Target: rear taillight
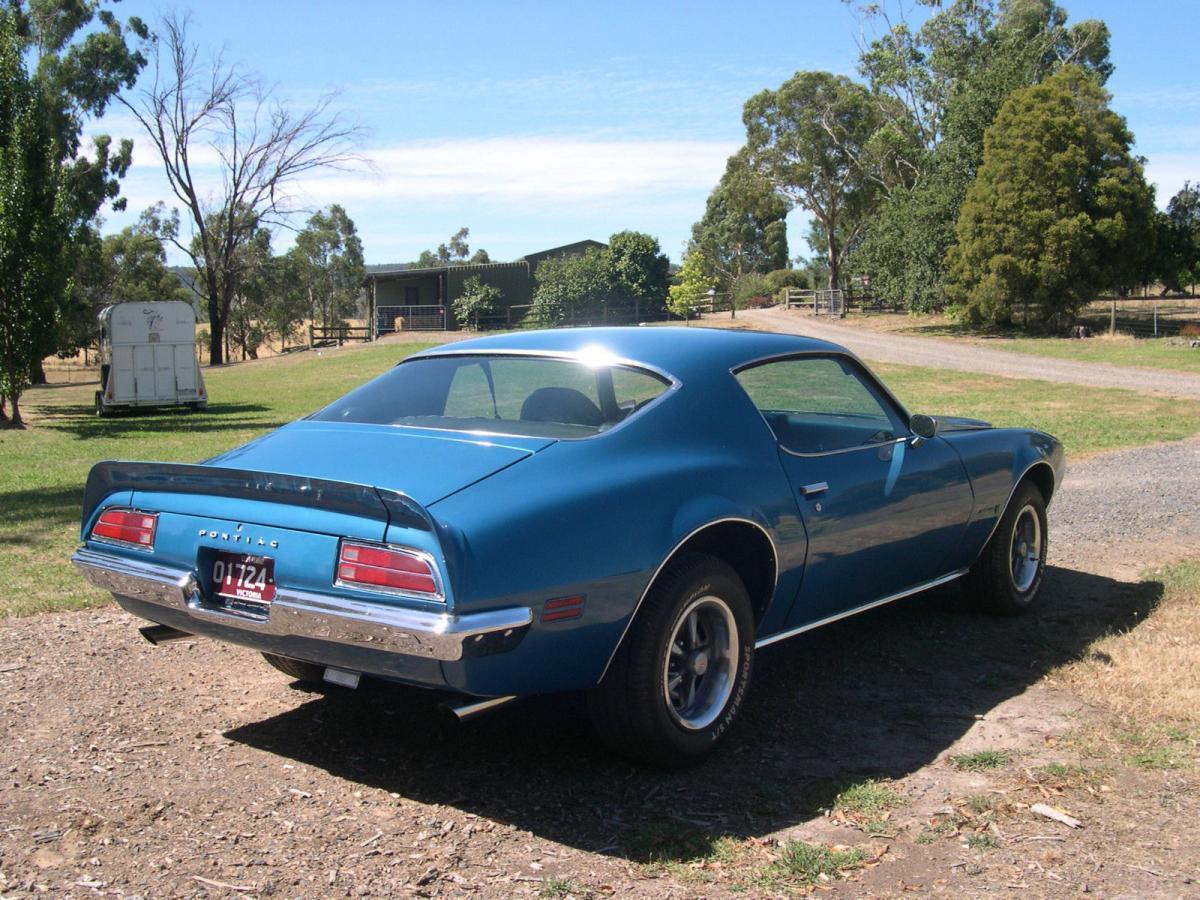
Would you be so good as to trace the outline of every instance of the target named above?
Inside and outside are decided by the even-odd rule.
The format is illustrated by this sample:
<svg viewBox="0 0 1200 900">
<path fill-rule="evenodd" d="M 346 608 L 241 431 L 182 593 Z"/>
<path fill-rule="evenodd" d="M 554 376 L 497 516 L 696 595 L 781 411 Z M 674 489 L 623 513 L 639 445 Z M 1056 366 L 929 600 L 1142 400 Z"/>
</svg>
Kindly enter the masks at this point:
<svg viewBox="0 0 1200 900">
<path fill-rule="evenodd" d="M 127 510 L 109 509 L 102 513 L 94 526 L 91 534 L 92 538 L 107 542 L 149 550 L 153 549 L 157 520 L 157 514 Z"/>
<path fill-rule="evenodd" d="M 340 551 L 336 579 L 338 583 L 378 591 L 411 595 L 438 600 L 443 599 L 433 561 L 421 551 L 347 541 L 343 541 Z"/>
</svg>

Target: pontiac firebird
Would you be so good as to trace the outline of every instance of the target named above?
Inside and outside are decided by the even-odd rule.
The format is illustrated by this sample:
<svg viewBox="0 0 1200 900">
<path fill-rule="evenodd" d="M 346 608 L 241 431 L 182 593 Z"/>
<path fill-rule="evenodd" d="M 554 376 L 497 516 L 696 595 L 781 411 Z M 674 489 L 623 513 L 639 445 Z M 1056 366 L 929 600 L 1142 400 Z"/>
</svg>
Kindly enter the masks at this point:
<svg viewBox="0 0 1200 900">
<path fill-rule="evenodd" d="M 198 634 L 249 646 L 292 678 L 355 686 L 364 675 L 452 692 L 463 715 L 527 695 L 584 691 L 598 733 L 619 752 L 662 766 L 688 765 L 712 749 L 737 718 L 760 647 L 959 578 L 964 598 L 996 614 L 1017 614 L 1032 604 L 1042 582 L 1047 550 L 1046 509 L 1065 470 L 1060 442 L 1043 432 L 959 418 L 912 415 L 858 359 L 840 346 L 795 336 L 689 328 L 549 330 L 472 339 L 420 352 L 312 415 L 197 465 L 101 461 L 90 471 L 82 512 L 82 544 L 72 558 L 89 582 L 111 592 L 123 608 L 155 624 L 142 630 L 153 641 Z"/>
</svg>

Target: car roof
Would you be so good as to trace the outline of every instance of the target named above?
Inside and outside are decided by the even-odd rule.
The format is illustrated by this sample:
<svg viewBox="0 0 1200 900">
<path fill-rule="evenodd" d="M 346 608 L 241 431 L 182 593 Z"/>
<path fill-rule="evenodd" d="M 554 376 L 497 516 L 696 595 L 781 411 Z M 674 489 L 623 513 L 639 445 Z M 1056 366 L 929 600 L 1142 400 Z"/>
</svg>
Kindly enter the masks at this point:
<svg viewBox="0 0 1200 900">
<path fill-rule="evenodd" d="M 660 370 L 684 381 L 690 376 L 711 373 L 716 368 L 727 370 L 768 357 L 805 352 L 849 352 L 837 344 L 795 335 L 702 327 L 612 327 L 608 328 L 567 328 L 501 334 L 449 343 L 414 355 L 410 359 L 440 355 L 470 353 L 492 354 L 541 352 L 566 355 L 598 353 Z"/>
</svg>

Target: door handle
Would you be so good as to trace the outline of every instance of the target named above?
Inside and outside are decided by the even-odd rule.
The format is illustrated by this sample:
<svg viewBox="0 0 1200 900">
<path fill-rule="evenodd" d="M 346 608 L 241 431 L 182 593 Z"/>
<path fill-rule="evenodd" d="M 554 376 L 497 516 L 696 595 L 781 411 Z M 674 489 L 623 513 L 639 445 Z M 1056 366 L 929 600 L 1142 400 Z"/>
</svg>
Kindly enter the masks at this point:
<svg viewBox="0 0 1200 900">
<path fill-rule="evenodd" d="M 800 490 L 801 494 L 806 497 L 814 496 L 827 491 L 829 486 L 827 482 L 817 482 L 812 484 L 804 485 Z"/>
</svg>

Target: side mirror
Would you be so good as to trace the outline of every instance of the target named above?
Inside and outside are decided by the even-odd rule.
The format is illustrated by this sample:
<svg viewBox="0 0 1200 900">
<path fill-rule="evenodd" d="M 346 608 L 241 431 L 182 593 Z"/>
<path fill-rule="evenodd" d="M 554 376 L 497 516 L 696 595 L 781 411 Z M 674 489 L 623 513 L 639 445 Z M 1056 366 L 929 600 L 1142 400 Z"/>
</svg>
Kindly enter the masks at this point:
<svg viewBox="0 0 1200 900">
<path fill-rule="evenodd" d="M 919 414 L 915 414 L 910 418 L 909 426 L 912 433 L 917 437 L 925 440 L 929 440 L 936 436 L 938 429 L 938 423 L 936 418 L 927 415 Z"/>
</svg>

